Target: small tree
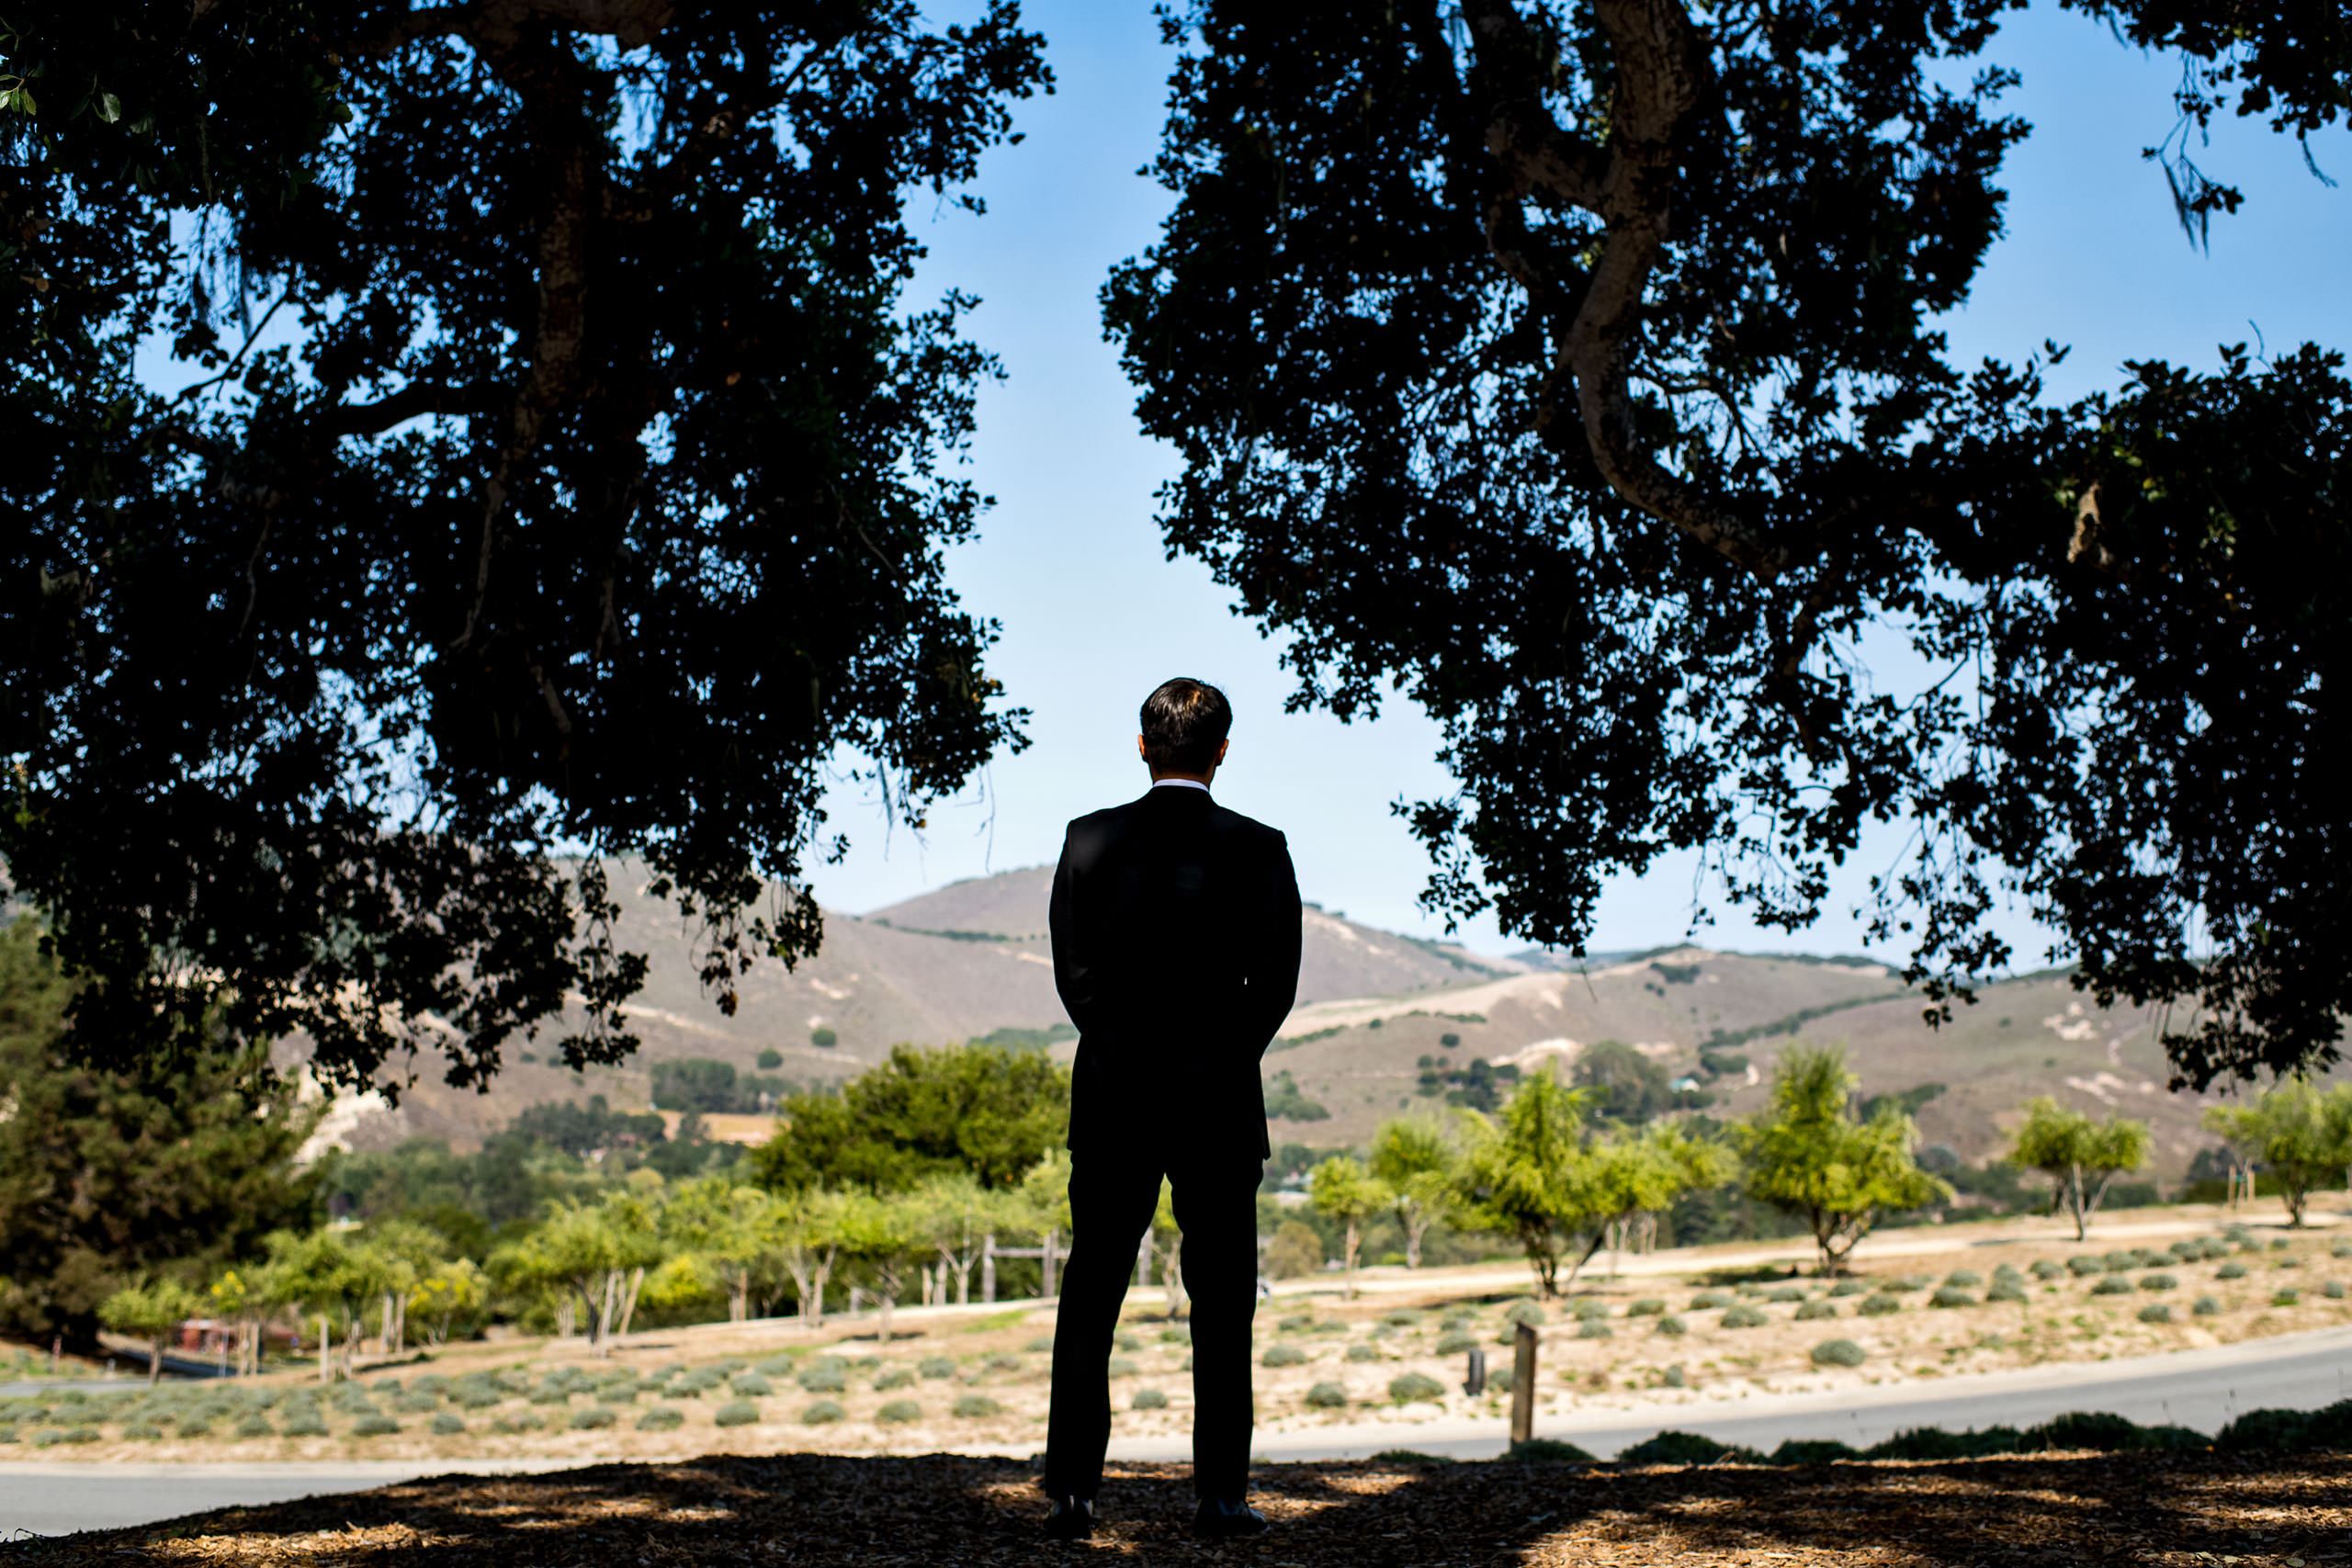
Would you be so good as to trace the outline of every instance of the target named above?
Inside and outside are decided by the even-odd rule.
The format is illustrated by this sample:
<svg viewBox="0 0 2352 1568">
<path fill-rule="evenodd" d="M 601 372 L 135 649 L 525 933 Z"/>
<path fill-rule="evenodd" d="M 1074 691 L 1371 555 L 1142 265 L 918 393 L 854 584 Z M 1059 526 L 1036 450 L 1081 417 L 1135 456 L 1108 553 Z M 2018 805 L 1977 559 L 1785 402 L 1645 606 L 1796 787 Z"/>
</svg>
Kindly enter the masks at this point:
<svg viewBox="0 0 2352 1568">
<path fill-rule="evenodd" d="M 292 1305 L 305 1319 L 316 1317 L 322 1331 L 322 1380 L 349 1375 L 355 1350 L 358 1306 L 374 1285 L 374 1276 L 367 1263 L 347 1242 L 345 1234 L 332 1229 L 301 1234 L 278 1232 L 266 1238 L 269 1259 L 262 1278 L 269 1300 Z M 339 1348 L 329 1343 L 338 1328 L 342 1336 Z"/>
<path fill-rule="evenodd" d="M 2302 1226 L 2310 1191 L 2324 1176 L 2352 1162 L 2352 1089 L 2340 1088 L 2324 1095 L 2302 1077 L 2283 1080 L 2261 1095 L 2252 1106 L 2215 1106 L 2204 1112 L 2203 1126 L 2219 1133 L 2249 1162 L 2257 1162 L 2274 1179 L 2288 1210 L 2290 1226 Z"/>
<path fill-rule="evenodd" d="M 968 1303 L 971 1273 L 980 1258 L 987 1237 L 1001 1224 L 1012 1224 L 1014 1201 L 1008 1194 L 988 1190 L 968 1175 L 959 1173 L 931 1178 L 917 1187 L 909 1199 L 917 1214 L 923 1239 L 937 1256 L 943 1270 L 942 1279 L 953 1274 L 957 1304 Z"/>
<path fill-rule="evenodd" d="M 921 1206 L 906 1197 L 855 1194 L 848 1196 L 840 1217 L 838 1234 L 842 1254 L 862 1267 L 876 1294 L 880 1311 L 879 1339 L 886 1348 L 891 1340 L 894 1306 L 903 1289 L 906 1270 L 916 1257 L 928 1249 L 929 1240 Z"/>
<path fill-rule="evenodd" d="M 97 1315 L 106 1326 L 147 1343 L 150 1352 L 149 1383 L 153 1384 L 160 1377 L 164 1348 L 177 1325 L 202 1311 L 202 1302 L 194 1292 L 177 1281 L 166 1279 L 117 1290 L 101 1303 Z"/>
<path fill-rule="evenodd" d="M 1653 1125 L 1637 1135 L 1595 1140 L 1580 1150 L 1568 1184 L 1591 1237 L 1572 1269 L 1569 1280 L 1608 1237 L 1618 1236 L 1640 1215 L 1666 1211 L 1687 1190 L 1718 1185 L 1729 1176 L 1733 1164 L 1728 1151 L 1712 1140 L 1691 1136 L 1679 1126 Z"/>
<path fill-rule="evenodd" d="M 1454 1202 L 1457 1156 L 1440 1125 L 1429 1118 L 1393 1118 L 1383 1122 L 1374 1134 L 1370 1159 L 1370 1172 L 1388 1188 L 1393 1210 L 1405 1235 L 1407 1268 L 1419 1269 L 1423 1240 L 1429 1230 L 1451 1213 Z"/>
<path fill-rule="evenodd" d="M 2015 1165 L 2041 1171 L 2053 1181 L 2053 1208 L 2064 1207 L 2074 1220 L 2078 1242 L 2086 1237 L 2088 1220 L 2116 1176 L 2138 1169 L 2145 1160 L 2151 1140 L 2147 1123 L 2111 1115 L 2104 1123 L 2060 1106 L 2053 1098 L 2042 1096 L 2027 1102 L 2027 1118 L 2017 1133 L 2007 1158 Z"/>
<path fill-rule="evenodd" d="M 1363 1221 L 1390 1205 L 1395 1196 L 1385 1184 L 1374 1177 L 1362 1162 L 1348 1155 L 1327 1159 L 1316 1166 L 1310 1175 L 1309 1196 L 1315 1210 L 1344 1226 L 1343 1254 L 1346 1298 L 1352 1300 L 1356 1294 L 1355 1279 Z"/>
<path fill-rule="evenodd" d="M 1792 1045 L 1776 1065 L 1769 1110 L 1736 1129 L 1736 1143 L 1748 1168 L 1748 1195 L 1804 1218 L 1816 1243 L 1823 1274 L 1836 1275 L 1882 1211 L 1910 1208 L 1951 1194 L 1948 1184 L 1920 1169 L 1912 1155 L 1917 1134 L 1911 1118 L 1888 1100 L 1867 1123 L 1854 1121 L 1848 1103 L 1858 1080 L 1847 1068 L 1841 1050 Z"/>
<path fill-rule="evenodd" d="M 1536 1276 L 1540 1292 L 1546 1299 L 1558 1294 L 1557 1269 L 1564 1251 L 1579 1229 L 1586 1209 L 1572 1183 L 1582 1135 L 1583 1097 L 1560 1084 L 1550 1064 L 1524 1083 L 1494 1120 L 1476 1111 L 1466 1113 L 1472 1144 L 1461 1166 L 1457 1190 L 1464 1222 L 1475 1228 L 1508 1234 L 1520 1242 Z"/>
</svg>

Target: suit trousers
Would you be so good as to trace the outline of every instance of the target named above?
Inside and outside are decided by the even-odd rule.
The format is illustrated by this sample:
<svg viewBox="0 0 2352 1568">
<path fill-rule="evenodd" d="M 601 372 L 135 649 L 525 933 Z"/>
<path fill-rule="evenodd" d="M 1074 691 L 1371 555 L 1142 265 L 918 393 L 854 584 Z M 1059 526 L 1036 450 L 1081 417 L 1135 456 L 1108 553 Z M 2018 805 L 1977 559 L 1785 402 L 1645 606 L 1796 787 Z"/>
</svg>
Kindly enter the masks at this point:
<svg viewBox="0 0 2352 1568">
<path fill-rule="evenodd" d="M 1045 1484 L 1049 1495 L 1093 1499 L 1099 1486 L 1111 1426 L 1107 1362 L 1143 1235 L 1153 1218 L 1163 1175 L 1170 1184 L 1174 1215 L 1182 1235 L 1182 1276 L 1192 1306 L 1194 1486 L 1197 1496 L 1243 1501 L 1253 1419 L 1250 1340 L 1257 1297 L 1256 1194 L 1263 1171 L 1255 1153 L 1135 1150 L 1074 1152 L 1069 1192 L 1073 1227 L 1072 1248 L 1062 1280 L 1053 1353 L 1051 1401 Z"/>
</svg>

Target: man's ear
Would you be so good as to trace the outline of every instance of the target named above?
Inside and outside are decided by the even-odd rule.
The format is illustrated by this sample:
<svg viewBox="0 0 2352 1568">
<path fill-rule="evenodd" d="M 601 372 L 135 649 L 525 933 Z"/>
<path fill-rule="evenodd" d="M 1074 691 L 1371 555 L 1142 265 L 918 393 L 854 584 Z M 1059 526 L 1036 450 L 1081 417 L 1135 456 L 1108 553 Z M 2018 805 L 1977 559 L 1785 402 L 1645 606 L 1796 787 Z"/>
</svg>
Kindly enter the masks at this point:
<svg viewBox="0 0 2352 1568">
<path fill-rule="evenodd" d="M 1144 737 L 1138 733 L 1136 742 L 1138 756 L 1148 763 L 1148 745 Z"/>
</svg>

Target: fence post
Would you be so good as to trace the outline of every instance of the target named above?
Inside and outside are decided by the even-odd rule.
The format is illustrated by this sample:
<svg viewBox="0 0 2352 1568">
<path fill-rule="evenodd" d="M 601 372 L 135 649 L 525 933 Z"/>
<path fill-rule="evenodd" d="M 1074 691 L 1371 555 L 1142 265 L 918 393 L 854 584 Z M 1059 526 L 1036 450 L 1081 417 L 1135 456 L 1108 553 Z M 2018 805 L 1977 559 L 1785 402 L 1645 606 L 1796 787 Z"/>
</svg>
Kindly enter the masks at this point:
<svg viewBox="0 0 2352 1568">
<path fill-rule="evenodd" d="M 996 1299 L 996 1272 L 995 1246 L 992 1232 L 984 1235 L 981 1256 L 981 1297 L 984 1304 L 992 1304 Z"/>
<path fill-rule="evenodd" d="M 1537 1373 L 1539 1336 L 1532 1325 L 1522 1323 L 1516 1325 L 1514 1352 L 1514 1379 L 1511 1393 L 1510 1440 L 1515 1446 L 1532 1439 L 1535 1384 Z"/>
<path fill-rule="evenodd" d="M 1055 1270 L 1057 1231 L 1048 1228 L 1045 1237 L 1042 1253 L 1041 1297 L 1049 1298 L 1055 1295 Z"/>
</svg>

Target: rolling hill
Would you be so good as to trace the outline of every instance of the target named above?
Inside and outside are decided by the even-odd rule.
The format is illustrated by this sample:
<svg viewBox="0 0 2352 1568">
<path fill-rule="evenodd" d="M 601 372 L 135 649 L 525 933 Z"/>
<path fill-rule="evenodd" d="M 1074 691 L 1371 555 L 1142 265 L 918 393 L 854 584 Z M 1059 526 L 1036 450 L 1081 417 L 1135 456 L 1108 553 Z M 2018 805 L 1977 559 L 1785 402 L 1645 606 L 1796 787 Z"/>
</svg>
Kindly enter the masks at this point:
<svg viewBox="0 0 2352 1568">
<path fill-rule="evenodd" d="M 2208 1097 L 2171 1094 L 2150 1014 L 2091 1009 L 2057 973 L 1992 985 L 1939 1031 L 1923 1023 L 1920 1000 L 1887 968 L 1866 960 L 1720 953 L 1697 947 L 1569 964 L 1539 953 L 1499 959 L 1376 930 L 1309 907 L 1298 1005 L 1267 1061 L 1327 1116 L 1276 1122 L 1274 1139 L 1328 1145 L 1362 1142 L 1385 1115 L 1441 1103 L 1419 1092 L 1425 1057 L 1445 1069 L 1478 1058 L 1531 1070 L 1604 1039 L 1629 1042 L 1675 1074 L 1702 1077 L 1720 1116 L 1755 1110 L 1776 1055 L 1792 1038 L 1846 1044 L 1868 1094 L 1946 1086 L 1918 1114 L 1923 1135 L 1973 1163 L 1996 1153 L 2024 1099 L 2043 1092 L 2098 1114 L 2115 1109 L 2153 1122 L 2157 1172 L 2176 1176 L 2211 1139 L 2195 1125 Z M 650 954 L 649 984 L 629 1012 L 643 1048 L 630 1066 L 577 1075 L 546 1062 L 547 1041 L 511 1062 L 487 1095 L 449 1089 L 425 1070 L 395 1111 L 363 1102 L 337 1108 L 336 1140 L 368 1146 L 422 1134 L 469 1145 L 531 1102 L 603 1094 L 618 1106 L 648 1104 L 651 1063 L 685 1056 L 716 1057 L 749 1073 L 763 1050 L 780 1054 L 782 1076 L 806 1084 L 836 1081 L 873 1066 L 896 1043 L 950 1044 L 1003 1030 L 1067 1034 L 1045 934 L 1050 869 L 1036 866 L 959 883 L 859 917 L 829 910 L 822 952 L 793 971 L 763 960 L 741 981 L 740 1011 L 726 1018 L 701 991 L 690 932 L 645 892 L 642 870 L 623 864 L 611 878 L 622 900 L 621 940 Z M 1746 1055 L 1746 1070 L 1724 1077 L 1701 1073 L 1701 1051 Z M 1047 1047 L 1066 1060 L 1075 1046 L 1065 1037 Z"/>
</svg>

